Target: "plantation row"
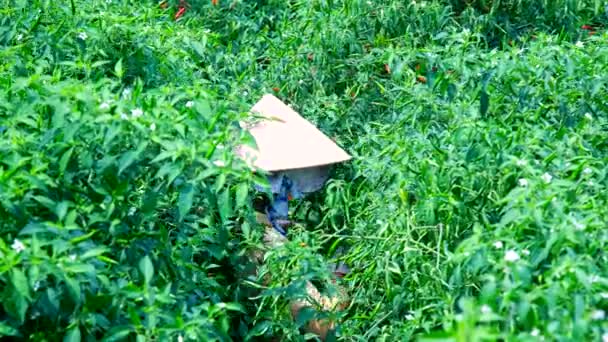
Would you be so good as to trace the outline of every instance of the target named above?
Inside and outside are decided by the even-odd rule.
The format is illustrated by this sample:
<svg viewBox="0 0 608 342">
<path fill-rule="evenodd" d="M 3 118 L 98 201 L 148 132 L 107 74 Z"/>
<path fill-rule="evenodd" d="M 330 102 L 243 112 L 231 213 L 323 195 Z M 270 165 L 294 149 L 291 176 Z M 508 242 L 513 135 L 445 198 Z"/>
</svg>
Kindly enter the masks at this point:
<svg viewBox="0 0 608 342">
<path fill-rule="evenodd" d="M 608 274 L 606 254 L 608 211 L 608 107 L 606 100 L 608 76 L 607 9 L 602 1 L 461 1 L 263 0 L 241 1 L 28 1 L 4 0 L 0 12 L 0 336 L 20 340 L 109 341 L 314 340 L 300 329 L 312 318 L 329 318 L 339 323 L 328 338 L 349 341 L 441 340 L 460 341 L 608 340 Z M 303 115 L 354 157 L 336 168 L 323 190 L 298 202 L 291 214 L 300 224 L 289 230 L 289 243 L 265 252 L 263 265 L 253 277 L 248 253 L 263 248 L 262 231 L 251 202 L 260 195 L 255 189 L 268 183 L 232 153 L 234 147 L 252 140 L 237 124 L 266 92 L 275 95 Z M 341 282 L 351 297 L 347 308 L 291 319 L 289 302 L 303 297 L 307 280 L 329 293 L 335 290 L 327 264 L 340 249 L 351 271 Z"/>
</svg>

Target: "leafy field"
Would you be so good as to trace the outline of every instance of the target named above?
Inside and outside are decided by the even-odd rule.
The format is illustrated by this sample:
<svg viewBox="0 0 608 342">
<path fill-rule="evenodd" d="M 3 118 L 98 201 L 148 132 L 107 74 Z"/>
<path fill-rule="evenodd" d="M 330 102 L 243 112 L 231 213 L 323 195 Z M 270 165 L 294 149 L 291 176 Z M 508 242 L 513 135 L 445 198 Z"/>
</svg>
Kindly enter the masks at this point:
<svg viewBox="0 0 608 342">
<path fill-rule="evenodd" d="M 265 0 L 192 0 L 179 12 L 180 1 L 96 1 L 0 0 L 0 22 L 0 336 L 37 341 L 111 341 L 302 340 L 313 337 L 298 331 L 304 322 L 290 319 L 288 301 L 302 296 L 306 278 L 332 288 L 326 264 L 339 246 L 347 251 L 343 257 L 353 271 L 342 281 L 352 300 L 346 310 L 326 314 L 341 321 L 332 338 L 347 341 L 441 340 L 446 341 L 608 341 L 608 279 L 607 246 L 608 198 L 608 34 L 601 24 L 608 21 L 608 9 L 602 1 L 460 0 L 411 1 Z M 259 279 L 250 275 L 247 253 L 262 246 L 262 231 L 253 214 L 254 185 L 264 183 L 229 152 L 233 146 L 249 140 L 236 123 L 264 93 L 273 93 L 317 125 L 355 158 L 337 169 L 323 191 L 299 203 L 293 215 L 303 223 L 290 230 L 290 244 L 268 252 Z M 270 285 L 261 281 L 269 273 Z"/>
</svg>

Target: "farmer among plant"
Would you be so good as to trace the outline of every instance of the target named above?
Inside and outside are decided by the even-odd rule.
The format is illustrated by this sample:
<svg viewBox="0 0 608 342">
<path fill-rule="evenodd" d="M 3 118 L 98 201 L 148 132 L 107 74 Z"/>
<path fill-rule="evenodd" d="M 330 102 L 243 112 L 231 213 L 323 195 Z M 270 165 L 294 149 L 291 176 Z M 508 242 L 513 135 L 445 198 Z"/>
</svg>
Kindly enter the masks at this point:
<svg viewBox="0 0 608 342">
<path fill-rule="evenodd" d="M 329 176 L 330 165 L 350 160 L 351 157 L 309 122 L 273 95 L 267 94 L 250 111 L 255 114 L 261 115 L 263 119 L 253 124 L 242 124 L 254 138 L 257 146 L 253 147 L 241 146 L 238 152 L 249 164 L 268 173 L 270 188 L 261 190 L 268 190 L 272 197 L 264 209 L 267 218 L 260 223 L 269 225 L 272 229 L 266 231 L 266 242 L 272 248 L 279 246 L 287 235 L 287 226 L 289 222 L 289 199 L 300 199 L 306 194 L 320 190 Z M 321 294 L 312 283 L 308 282 L 305 289 L 314 302 L 296 301 L 291 304 L 291 313 L 296 320 L 303 307 L 321 304 L 321 310 L 332 310 L 345 305 L 338 303 L 346 298 L 329 298 Z M 308 325 L 308 330 L 317 334 L 324 340 L 329 329 L 333 329 L 335 323 L 318 320 L 313 320 Z M 342 263 L 334 268 L 335 274 L 341 276 L 348 272 L 347 266 Z"/>
</svg>

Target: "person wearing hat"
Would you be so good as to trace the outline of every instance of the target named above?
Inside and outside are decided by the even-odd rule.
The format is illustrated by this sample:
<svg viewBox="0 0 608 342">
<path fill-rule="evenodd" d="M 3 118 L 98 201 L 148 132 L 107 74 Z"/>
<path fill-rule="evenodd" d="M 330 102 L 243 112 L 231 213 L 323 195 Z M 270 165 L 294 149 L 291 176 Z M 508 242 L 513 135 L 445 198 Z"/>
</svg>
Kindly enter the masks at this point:
<svg viewBox="0 0 608 342">
<path fill-rule="evenodd" d="M 267 94 L 251 108 L 252 113 L 261 116 L 261 120 L 252 124 L 240 124 L 255 138 L 256 148 L 241 145 L 237 150 L 237 155 L 244 159 L 249 165 L 268 173 L 269 190 L 273 197 L 265 203 L 262 208 L 258 207 L 258 221 L 267 227 L 264 238 L 265 245 L 275 247 L 286 241 L 287 227 L 290 223 L 289 216 L 289 200 L 301 198 L 307 194 L 320 190 L 329 177 L 329 171 L 332 165 L 350 160 L 350 156 L 333 141 L 300 115 L 273 95 Z M 309 281 L 306 288 L 307 294 L 325 310 L 331 310 L 343 306 L 337 298 L 326 298 Z M 314 320 L 308 323 L 307 331 L 317 334 L 322 340 L 334 326 L 333 322 Z M 290 304 L 293 319 L 297 317 L 301 309 L 314 304 L 307 301 L 295 301 Z M 346 265 L 334 266 L 336 274 L 348 272 Z"/>
</svg>

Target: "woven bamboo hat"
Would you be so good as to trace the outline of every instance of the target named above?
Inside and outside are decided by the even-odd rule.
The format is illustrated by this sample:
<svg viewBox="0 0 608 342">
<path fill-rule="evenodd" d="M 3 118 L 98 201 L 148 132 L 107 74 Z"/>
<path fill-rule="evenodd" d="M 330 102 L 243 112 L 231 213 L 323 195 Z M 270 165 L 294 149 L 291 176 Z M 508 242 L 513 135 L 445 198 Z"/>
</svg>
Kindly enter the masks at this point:
<svg viewBox="0 0 608 342">
<path fill-rule="evenodd" d="M 311 168 L 338 163 L 350 160 L 351 156 L 307 120 L 277 98 L 271 94 L 267 94 L 251 108 L 251 112 L 261 117 L 259 121 L 250 123 L 241 123 L 241 127 L 249 131 L 255 140 L 257 149 L 246 146 L 240 146 L 236 151 L 239 156 L 256 167 L 266 171 L 271 172 Z"/>
</svg>

